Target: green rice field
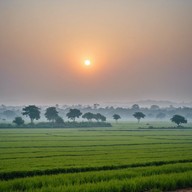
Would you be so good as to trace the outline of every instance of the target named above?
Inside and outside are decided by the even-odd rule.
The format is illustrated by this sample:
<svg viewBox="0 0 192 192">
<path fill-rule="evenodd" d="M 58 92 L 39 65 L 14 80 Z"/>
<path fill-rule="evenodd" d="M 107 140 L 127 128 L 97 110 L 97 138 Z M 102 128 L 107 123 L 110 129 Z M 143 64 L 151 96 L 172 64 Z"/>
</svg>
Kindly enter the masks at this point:
<svg viewBox="0 0 192 192">
<path fill-rule="evenodd" d="M 188 124 L 186 128 L 170 128 L 174 124 L 164 123 L 150 123 L 156 129 L 148 129 L 147 123 L 118 123 L 109 128 L 91 128 L 51 129 L 35 129 L 31 128 L 21 129 L 0 129 L 0 192 L 18 192 L 22 191 L 31 192 L 31 191 L 52 192 L 66 191 L 69 192 L 108 192 L 106 191 L 115 192 L 172 191 L 179 189 L 188 188 L 192 187 L 192 124 Z"/>
</svg>

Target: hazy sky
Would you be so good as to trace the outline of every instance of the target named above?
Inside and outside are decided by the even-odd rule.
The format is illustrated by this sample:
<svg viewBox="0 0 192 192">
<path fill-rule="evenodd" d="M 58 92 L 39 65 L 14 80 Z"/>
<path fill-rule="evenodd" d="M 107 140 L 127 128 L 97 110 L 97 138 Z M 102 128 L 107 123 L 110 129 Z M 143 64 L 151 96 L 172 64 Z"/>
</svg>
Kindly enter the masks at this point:
<svg viewBox="0 0 192 192">
<path fill-rule="evenodd" d="M 185 101 L 192 101 L 192 0 L 186 0 L 66 0 L 0 0 L 0 103 L 9 104 L 45 104 L 90 103 L 112 101 L 131 101 L 145 99 Z M 88 67 L 83 65 L 83 61 L 88 58 L 92 61 L 92 65 Z"/>
</svg>

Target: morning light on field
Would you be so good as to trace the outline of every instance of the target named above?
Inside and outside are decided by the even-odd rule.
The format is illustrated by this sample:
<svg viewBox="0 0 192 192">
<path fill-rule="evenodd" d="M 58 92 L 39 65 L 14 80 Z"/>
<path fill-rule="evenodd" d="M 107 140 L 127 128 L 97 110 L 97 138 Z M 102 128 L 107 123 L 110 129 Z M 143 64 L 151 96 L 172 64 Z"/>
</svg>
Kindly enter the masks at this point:
<svg viewBox="0 0 192 192">
<path fill-rule="evenodd" d="M 131 0 L 35 0 L 31 1 L 21 0 L 0 0 L 0 192 L 151 192 L 192 192 L 192 60 L 192 0 L 186 0 Z"/>
</svg>

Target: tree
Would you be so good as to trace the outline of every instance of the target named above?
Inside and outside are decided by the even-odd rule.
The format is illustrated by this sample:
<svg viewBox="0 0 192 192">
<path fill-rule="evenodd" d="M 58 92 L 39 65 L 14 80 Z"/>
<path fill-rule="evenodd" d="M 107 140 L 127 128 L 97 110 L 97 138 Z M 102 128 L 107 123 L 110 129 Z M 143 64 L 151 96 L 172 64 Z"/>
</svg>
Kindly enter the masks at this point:
<svg viewBox="0 0 192 192">
<path fill-rule="evenodd" d="M 150 109 L 153 110 L 159 110 L 161 108 L 157 105 L 151 105 Z"/>
<path fill-rule="evenodd" d="M 57 125 L 61 125 L 64 124 L 64 121 L 62 117 L 58 116 L 57 117 L 55 120 L 55 122 Z"/>
<path fill-rule="evenodd" d="M 134 104 L 134 106 L 133 104 L 131 109 L 134 110 L 139 110 L 140 108 L 138 104 Z"/>
<path fill-rule="evenodd" d="M 79 118 L 82 114 L 80 110 L 78 109 L 70 109 L 70 110 L 66 115 L 68 118 L 73 120 L 74 122 L 76 118 Z"/>
<path fill-rule="evenodd" d="M 178 127 L 180 124 L 183 124 L 187 123 L 187 120 L 185 119 L 186 118 L 180 115 L 174 115 L 171 119 L 171 121 L 177 124 Z"/>
<path fill-rule="evenodd" d="M 14 123 L 18 126 L 20 126 L 24 124 L 24 120 L 20 117 L 16 117 L 13 121 L 13 123 Z"/>
<path fill-rule="evenodd" d="M 145 114 L 144 114 L 141 112 L 137 112 L 132 115 L 138 120 L 138 124 L 139 123 L 141 118 L 145 118 Z"/>
<path fill-rule="evenodd" d="M 103 115 L 101 115 L 100 118 L 101 121 L 104 122 L 106 121 L 106 117 Z"/>
<path fill-rule="evenodd" d="M 89 112 L 86 113 L 81 117 L 88 120 L 89 121 L 90 121 L 94 118 L 94 114 Z"/>
<path fill-rule="evenodd" d="M 57 112 L 56 107 L 50 107 L 46 109 L 45 116 L 49 121 L 55 122 L 58 117 L 58 110 Z"/>
<path fill-rule="evenodd" d="M 120 118 L 121 119 L 120 115 L 116 114 L 114 114 L 113 117 L 114 120 L 115 118 L 116 124 Z"/>
<path fill-rule="evenodd" d="M 36 107 L 38 106 L 32 105 L 30 105 L 24 108 L 23 109 L 23 113 L 22 114 L 29 117 L 31 121 L 32 125 L 35 119 L 36 120 L 40 119 L 40 108 Z"/>
<path fill-rule="evenodd" d="M 95 114 L 94 115 L 94 119 L 98 121 L 102 120 L 101 121 L 103 122 L 106 121 L 106 117 L 99 113 Z"/>
</svg>

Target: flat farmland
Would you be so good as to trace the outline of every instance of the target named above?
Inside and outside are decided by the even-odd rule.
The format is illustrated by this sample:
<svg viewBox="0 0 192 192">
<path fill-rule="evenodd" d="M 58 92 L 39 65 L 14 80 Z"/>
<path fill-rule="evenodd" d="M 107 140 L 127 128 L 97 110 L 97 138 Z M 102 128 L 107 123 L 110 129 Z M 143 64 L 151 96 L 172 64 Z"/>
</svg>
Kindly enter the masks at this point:
<svg viewBox="0 0 192 192">
<path fill-rule="evenodd" d="M 151 123 L 157 129 L 148 129 L 146 123 L 119 123 L 113 124 L 113 128 L 102 128 L 40 129 L 0 129 L 0 191 L 83 191 L 131 191 L 135 192 L 146 191 L 172 191 L 178 189 L 188 188 L 192 187 L 192 128 L 192 124 L 187 124 L 188 128 L 168 128 L 173 125 L 166 123 Z M 168 127 L 162 129 L 160 127 Z"/>
</svg>

